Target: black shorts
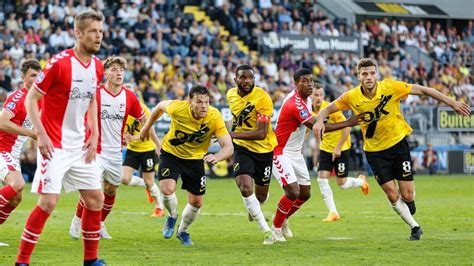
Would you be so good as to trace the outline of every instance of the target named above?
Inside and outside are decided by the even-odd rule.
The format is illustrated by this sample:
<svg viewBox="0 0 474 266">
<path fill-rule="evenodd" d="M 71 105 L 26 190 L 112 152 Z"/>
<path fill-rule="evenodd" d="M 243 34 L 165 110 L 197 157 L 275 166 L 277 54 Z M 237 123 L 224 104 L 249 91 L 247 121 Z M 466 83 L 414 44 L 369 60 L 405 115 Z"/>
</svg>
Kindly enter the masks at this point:
<svg viewBox="0 0 474 266">
<path fill-rule="evenodd" d="M 143 152 L 139 152 L 128 150 L 126 152 L 125 158 L 122 165 L 131 167 L 136 170 L 140 170 L 140 167 L 142 172 L 154 172 L 155 170 L 155 166 L 157 165 L 158 161 L 158 157 L 155 152 L 155 150 Z"/>
<path fill-rule="evenodd" d="M 245 174 L 251 176 L 254 180 L 255 184 L 262 186 L 268 186 L 270 183 L 272 170 L 273 152 L 263 153 L 258 153 L 252 152 L 243 147 L 234 144 L 233 165 L 233 173 L 234 177 Z"/>
<path fill-rule="evenodd" d="M 340 156 L 335 159 L 335 161 L 332 161 L 332 153 L 328 153 L 328 152 L 321 150 L 319 156 L 319 160 L 318 171 L 326 171 L 331 172 L 334 168 L 335 170 L 336 176 L 340 178 L 344 178 L 348 176 L 349 170 L 348 166 L 350 150 L 342 151 Z"/>
<path fill-rule="evenodd" d="M 404 181 L 413 181 L 413 172 L 411 159 L 409 145 L 405 137 L 397 144 L 383 151 L 371 152 L 365 152 L 367 160 L 374 173 L 375 177 L 380 186 L 394 179 Z"/>
<path fill-rule="evenodd" d="M 204 163 L 202 159 L 182 159 L 170 153 L 161 150 L 158 178 L 159 180 L 170 179 L 178 180 L 179 176 L 181 176 L 182 182 L 182 189 L 186 190 L 194 195 L 203 195 L 205 194 L 207 178 L 205 177 Z"/>
</svg>

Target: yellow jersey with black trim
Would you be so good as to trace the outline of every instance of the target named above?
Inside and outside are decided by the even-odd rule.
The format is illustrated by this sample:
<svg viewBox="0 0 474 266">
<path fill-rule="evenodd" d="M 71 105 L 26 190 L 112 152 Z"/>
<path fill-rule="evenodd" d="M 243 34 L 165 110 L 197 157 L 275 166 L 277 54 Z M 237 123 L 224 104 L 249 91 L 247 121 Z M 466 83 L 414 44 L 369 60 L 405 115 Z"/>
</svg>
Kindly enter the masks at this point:
<svg viewBox="0 0 474 266">
<path fill-rule="evenodd" d="M 259 87 L 254 87 L 252 92 L 242 97 L 238 94 L 238 88 L 231 88 L 227 93 L 227 101 L 233 117 L 232 126 L 232 132 L 244 132 L 257 129 L 257 116 L 258 114 L 271 117 L 273 113 L 273 104 L 272 100 L 266 91 Z M 269 122 L 267 134 L 263 140 L 251 140 L 233 139 L 234 143 L 251 151 L 257 153 L 267 153 L 273 151 L 277 144 L 277 140 L 271 124 Z"/>
<path fill-rule="evenodd" d="M 166 112 L 171 118 L 171 123 L 169 131 L 165 136 L 162 142 L 162 149 L 167 152 L 172 154 L 182 159 L 201 159 L 207 154 L 211 139 L 213 136 L 220 137 L 228 133 L 227 129 L 221 114 L 216 108 L 209 106 L 207 114 L 204 118 L 197 120 L 192 115 L 189 101 L 173 100 L 166 108 Z"/>
<path fill-rule="evenodd" d="M 343 133 L 343 128 L 332 132 L 324 133 L 322 137 L 322 141 L 320 145 L 320 150 L 330 153 L 332 153 L 338 144 L 341 138 Z M 337 112 L 330 114 L 325 122 L 330 123 L 335 123 L 342 122 L 346 120 L 346 118 L 342 112 L 343 111 L 337 111 Z M 345 151 L 350 149 L 351 145 L 350 133 L 345 140 L 341 148 L 341 151 Z M 330 104 L 328 103 L 330 102 L 324 101 L 321 105 L 320 110 L 321 110 Z M 317 115 L 320 111 L 314 110 L 313 112 Z"/>
<path fill-rule="evenodd" d="M 144 152 L 151 151 L 156 149 L 156 146 L 154 142 L 150 139 L 145 141 L 138 140 L 130 141 L 127 145 L 127 149 L 132 151 L 139 152 Z M 126 126 L 125 131 L 134 136 L 138 136 L 142 127 L 141 123 L 136 119 L 130 116 L 129 115 L 126 122 Z M 146 105 L 144 103 L 140 102 L 140 104 L 145 113 L 146 118 L 150 118 L 150 111 Z"/>
<path fill-rule="evenodd" d="M 362 114 L 362 121 L 360 125 L 363 134 L 364 142 L 364 150 L 370 152 L 380 151 L 388 149 L 396 144 L 412 132 L 412 129 L 405 120 L 400 110 L 400 99 L 406 99 L 412 88 L 411 84 L 390 79 L 377 82 L 376 95 L 371 99 L 364 96 L 360 85 L 342 94 L 339 98 L 335 100 L 335 105 L 341 110 L 346 110 L 351 109 L 355 115 Z"/>
</svg>

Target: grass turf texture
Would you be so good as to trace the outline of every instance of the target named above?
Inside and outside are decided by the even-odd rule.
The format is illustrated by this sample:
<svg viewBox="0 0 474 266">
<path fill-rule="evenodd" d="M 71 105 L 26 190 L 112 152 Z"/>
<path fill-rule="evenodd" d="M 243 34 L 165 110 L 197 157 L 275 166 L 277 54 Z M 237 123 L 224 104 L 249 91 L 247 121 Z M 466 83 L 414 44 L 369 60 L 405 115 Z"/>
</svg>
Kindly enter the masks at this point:
<svg viewBox="0 0 474 266">
<path fill-rule="evenodd" d="M 233 179 L 209 180 L 201 215 L 189 230 L 194 242 L 193 247 L 183 247 L 175 235 L 167 240 L 162 237 L 161 229 L 165 219 L 149 217 L 154 206 L 146 202 L 146 194 L 142 188 L 121 186 L 115 205 L 107 220 L 107 229 L 114 239 L 100 241 L 100 257 L 106 260 L 108 265 L 217 264 L 400 264 L 474 264 L 474 176 L 417 176 L 416 219 L 425 231 L 421 241 L 408 241 L 410 230 L 389 206 L 388 202 L 373 178 L 369 178 L 371 192 L 367 197 L 363 196 L 359 188 L 344 191 L 338 188 L 333 178 L 330 182 L 341 217 L 341 221 L 328 223 L 320 221 L 328 214 L 321 198 L 317 181 L 313 180 L 313 196 L 290 220 L 290 225 L 295 237 L 284 243 L 277 243 L 271 246 L 262 246 L 263 236 L 255 222 L 249 222 L 240 194 Z M 55 211 L 48 221 L 32 257 L 33 265 L 82 265 L 82 241 L 72 240 L 69 236 L 69 226 L 76 205 L 77 193 L 63 194 Z M 0 242 L 10 243 L 10 247 L 0 247 L 0 265 L 12 265 L 15 261 L 20 237 L 27 216 L 36 202 L 37 196 L 27 191 L 20 206 L 0 229 Z M 272 179 L 269 199 L 263 206 L 264 214 L 270 218 L 282 193 L 281 187 Z M 179 189 L 177 193 L 179 200 L 178 206 L 180 214 L 186 203 L 186 193 Z"/>
</svg>

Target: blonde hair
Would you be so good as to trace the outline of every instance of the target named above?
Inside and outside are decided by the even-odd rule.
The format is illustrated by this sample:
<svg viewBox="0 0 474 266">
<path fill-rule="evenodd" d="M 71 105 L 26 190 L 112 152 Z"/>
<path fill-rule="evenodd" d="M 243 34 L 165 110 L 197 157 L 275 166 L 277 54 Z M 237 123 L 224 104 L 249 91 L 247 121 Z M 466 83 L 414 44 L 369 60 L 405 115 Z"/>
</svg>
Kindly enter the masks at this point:
<svg viewBox="0 0 474 266">
<path fill-rule="evenodd" d="M 113 64 L 117 64 L 118 65 L 124 69 L 128 68 L 127 67 L 127 62 L 125 58 L 118 56 L 112 56 L 108 58 L 107 58 L 104 63 L 104 69 L 106 70 L 110 68 Z"/>
<path fill-rule="evenodd" d="M 87 11 L 83 11 L 76 15 L 74 19 L 74 28 L 80 30 L 78 31 L 82 31 L 84 30 L 86 26 L 85 21 L 91 19 L 89 20 L 97 21 L 101 22 L 105 20 L 103 14 L 97 11 L 93 10 L 85 10 Z"/>
</svg>

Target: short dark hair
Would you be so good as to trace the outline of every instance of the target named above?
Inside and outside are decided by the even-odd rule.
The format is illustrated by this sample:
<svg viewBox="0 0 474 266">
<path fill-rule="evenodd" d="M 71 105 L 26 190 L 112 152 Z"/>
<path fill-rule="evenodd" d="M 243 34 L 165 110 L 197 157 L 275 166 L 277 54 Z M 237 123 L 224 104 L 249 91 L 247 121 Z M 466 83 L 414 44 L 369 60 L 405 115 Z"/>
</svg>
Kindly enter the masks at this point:
<svg viewBox="0 0 474 266">
<path fill-rule="evenodd" d="M 237 66 L 235 74 L 236 74 L 237 77 L 239 71 L 242 70 L 249 70 L 253 71 L 253 70 L 252 66 L 251 66 L 247 64 L 242 64 L 238 66 Z"/>
<path fill-rule="evenodd" d="M 306 75 L 311 75 L 313 74 L 311 70 L 307 68 L 301 68 L 297 70 L 294 74 L 294 80 L 296 84 L 298 82 L 300 77 Z"/>
<path fill-rule="evenodd" d="M 41 71 L 41 66 L 39 62 L 35 59 L 30 59 L 22 61 L 20 66 L 21 72 L 24 76 L 26 74 L 29 69 L 33 69 L 39 71 Z"/>
<path fill-rule="evenodd" d="M 209 96 L 210 94 L 208 88 L 202 85 L 197 84 L 192 87 L 189 92 L 189 98 L 192 99 L 195 94 L 207 95 Z"/>
<path fill-rule="evenodd" d="M 368 67 L 375 66 L 373 67 L 377 68 L 377 64 L 373 59 L 369 58 L 362 58 L 358 63 L 356 67 L 356 68 L 358 74 L 360 70 L 362 67 Z"/>
</svg>

